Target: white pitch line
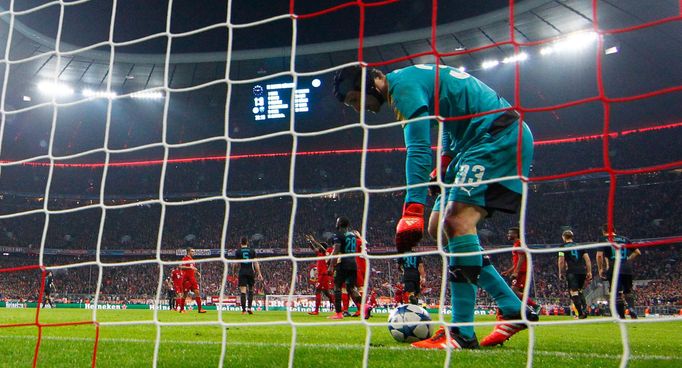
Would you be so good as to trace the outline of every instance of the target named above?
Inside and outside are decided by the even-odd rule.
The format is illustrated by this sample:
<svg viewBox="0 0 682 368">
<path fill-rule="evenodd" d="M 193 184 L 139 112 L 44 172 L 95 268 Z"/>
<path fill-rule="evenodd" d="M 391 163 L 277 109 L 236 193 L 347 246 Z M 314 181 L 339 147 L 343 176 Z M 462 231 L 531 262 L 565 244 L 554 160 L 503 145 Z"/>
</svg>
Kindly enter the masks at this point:
<svg viewBox="0 0 682 368">
<path fill-rule="evenodd" d="M 592 353 L 549 351 L 535 350 L 533 355 L 540 356 L 549 356 L 567 358 L 572 358 L 576 357 L 598 359 L 609 359 L 618 360 L 622 356 L 618 354 L 606 354 Z M 341 350 L 364 350 L 366 345 L 352 344 L 321 344 L 297 343 L 295 346 L 305 348 L 318 348 Z M 290 348 L 290 343 L 275 343 L 230 341 L 228 338 L 227 346 L 250 346 L 284 348 Z M 99 342 L 147 344 L 154 344 L 154 340 L 122 338 L 100 338 Z M 640 355 L 631 355 L 630 360 L 653 360 L 682 361 L 682 357 L 672 356 L 650 355 Z M 161 339 L 161 344 L 184 345 L 221 345 L 221 342 L 213 341 L 195 341 L 165 340 Z M 467 350 L 468 353 L 485 354 L 489 352 L 500 353 L 509 355 L 522 353 L 522 351 L 499 348 L 493 349 Z M 75 341 L 82 342 L 93 341 L 93 338 L 68 337 L 60 336 L 43 336 L 41 340 L 64 341 Z M 399 346 L 370 346 L 370 349 L 375 350 L 403 351 L 409 349 Z M 36 335 L 6 335 L 0 337 L 0 339 L 37 339 Z"/>
</svg>

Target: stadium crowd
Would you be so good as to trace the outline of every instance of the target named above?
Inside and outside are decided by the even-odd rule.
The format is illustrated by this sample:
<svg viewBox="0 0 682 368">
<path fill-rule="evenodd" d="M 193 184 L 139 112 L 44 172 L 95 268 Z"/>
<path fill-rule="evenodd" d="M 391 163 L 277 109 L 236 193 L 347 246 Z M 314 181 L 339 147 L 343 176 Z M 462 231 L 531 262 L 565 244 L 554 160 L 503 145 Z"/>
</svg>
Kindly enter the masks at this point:
<svg viewBox="0 0 682 368">
<path fill-rule="evenodd" d="M 392 252 L 396 214 L 400 212 L 404 193 L 400 190 L 381 193 L 357 191 L 292 198 L 288 190 L 290 157 L 282 156 L 254 159 L 247 156 L 231 161 L 227 197 L 190 204 L 183 201 L 221 195 L 223 161 L 211 160 L 169 165 L 163 197 L 167 204 L 158 203 L 159 165 L 112 169 L 106 179 L 105 208 L 97 206 L 102 168 L 59 168 L 54 171 L 47 207 L 51 212 L 43 248 L 52 250 L 43 257 L 45 265 L 65 265 L 94 261 L 96 250 L 122 251 L 119 256 L 103 256 L 101 299 L 122 301 L 154 298 L 159 280 L 159 267 L 155 262 L 129 266 L 112 266 L 115 262 L 154 259 L 154 251 L 160 246 L 163 261 L 178 261 L 175 250 L 189 246 L 199 249 L 219 249 L 224 232 L 226 248 L 231 251 L 245 234 L 261 256 L 284 251 L 290 242 L 300 260 L 297 269 L 295 294 L 311 294 L 314 288 L 306 279 L 309 265 L 304 234 L 313 234 L 322 241 L 330 236 L 336 216 L 347 215 L 355 228 L 361 228 L 365 202 L 369 200 L 365 236 L 369 243 L 368 254 Z M 566 228 L 572 229 L 579 244 L 599 241 L 599 227 L 607 217 L 610 178 L 606 173 L 591 173 L 567 179 L 535 181 L 529 184 L 525 229 L 525 241 L 533 247 L 557 247 L 561 241 L 560 234 Z M 661 238 L 681 235 L 682 172 L 675 170 L 617 176 L 613 220 L 619 232 L 633 239 Z M 24 249 L 0 257 L 0 269 L 36 264 L 42 244 L 46 217 L 44 212 L 19 213 L 44 208 L 45 166 L 12 166 L 2 169 L 0 213 L 18 216 L 0 219 L 0 247 Z M 644 255 L 636 263 L 636 280 L 650 280 L 637 286 L 638 303 L 642 305 L 681 304 L 682 289 L 678 281 L 682 275 L 678 244 L 643 249 Z M 296 193 L 322 193 L 326 190 L 359 187 L 360 154 L 343 156 L 349 164 L 336 166 L 333 174 L 328 167 L 329 156 L 309 155 L 298 159 L 293 186 Z M 559 145 L 538 145 L 532 177 L 601 166 L 601 140 L 587 140 Z M 648 143 L 665 144 L 675 136 L 665 130 L 613 137 L 611 156 L 614 167 L 636 168 L 667 161 L 658 150 L 647 150 L 645 154 L 633 147 Z M 564 285 L 557 278 L 555 253 L 533 256 L 533 292 L 543 304 L 567 304 Z M 401 185 L 405 169 L 388 163 L 403 159 L 403 151 L 367 154 L 366 184 L 371 189 Z M 57 292 L 63 296 L 93 297 L 100 269 L 92 265 L 55 270 Z M 0 296 L 5 299 L 29 299 L 37 297 L 40 275 L 38 270 L 3 272 L 0 281 Z M 263 261 L 265 280 L 259 291 L 269 294 L 288 294 L 293 267 L 291 261 Z M 518 224 L 518 216 L 497 215 L 482 223 L 478 231 L 487 250 L 510 246 L 504 237 L 507 229 Z M 400 278 L 393 261 L 373 259 L 371 265 L 370 287 L 389 297 Z M 202 292 L 209 296 L 219 294 L 224 266 L 220 261 L 200 263 Z M 442 257 L 430 256 L 425 258 L 428 273 L 423 298 L 436 301 L 440 294 Z M 508 268 L 510 253 L 492 255 L 499 270 Z M 229 273 L 226 294 L 237 293 L 233 275 Z M 436 249 L 433 240 L 423 239 L 423 249 Z M 267 193 L 282 193 L 248 201 L 249 196 Z M 106 215 L 100 245 L 98 241 L 102 215 Z M 294 219 L 293 238 L 289 240 L 289 223 Z M 63 251 L 82 251 L 65 256 Z M 670 144 L 671 149 L 680 149 L 678 144 Z M 77 211 L 62 211 L 87 206 Z"/>
</svg>

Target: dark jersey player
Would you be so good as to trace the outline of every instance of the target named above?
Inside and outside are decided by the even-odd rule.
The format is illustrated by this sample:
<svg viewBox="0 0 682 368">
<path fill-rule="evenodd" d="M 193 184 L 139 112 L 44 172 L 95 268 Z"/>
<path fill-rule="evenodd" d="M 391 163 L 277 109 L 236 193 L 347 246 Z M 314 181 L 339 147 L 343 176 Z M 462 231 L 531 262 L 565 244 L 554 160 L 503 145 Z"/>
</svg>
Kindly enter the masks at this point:
<svg viewBox="0 0 682 368">
<path fill-rule="evenodd" d="M 426 275 L 423 261 L 421 257 L 416 255 L 406 255 L 398 259 L 398 266 L 403 275 L 403 280 L 405 297 L 408 299 L 411 304 L 417 305 L 419 296 L 421 292 L 421 287 L 425 282 Z"/>
<path fill-rule="evenodd" d="M 253 260 L 256 258 L 255 251 L 248 246 L 248 240 L 245 236 L 240 239 L 240 247 L 235 253 L 235 259 L 242 260 L 239 264 L 238 285 L 240 292 L 240 297 L 242 312 L 242 314 L 253 314 L 253 309 L 252 309 L 255 278 L 262 281 L 263 278 L 261 272 L 259 263 Z"/>
<path fill-rule="evenodd" d="M 342 288 L 344 283 L 349 295 L 359 310 L 361 310 L 361 299 L 357 289 L 357 265 L 355 256 L 335 258 L 331 260 L 329 273 L 334 272 L 334 301 L 336 313 L 328 318 L 333 319 L 343 319 L 342 306 Z M 334 255 L 343 255 L 357 253 L 357 239 L 355 234 L 350 231 L 350 221 L 345 217 L 339 217 L 336 222 L 336 233 L 332 238 L 331 242 L 334 248 Z"/>
<path fill-rule="evenodd" d="M 48 271 L 45 278 L 44 283 L 43 297 L 42 308 L 45 308 L 47 302 L 51 308 L 54 308 L 51 295 L 54 291 L 53 275 L 51 271 Z"/>
<path fill-rule="evenodd" d="M 328 274 L 328 260 L 324 259 L 319 259 L 316 261 L 317 279 L 315 282 L 316 286 L 315 293 L 315 307 L 314 311 L 307 313 L 311 315 L 318 315 L 322 299 L 322 293 L 330 300 L 330 303 L 334 304 L 334 297 L 332 293 L 333 287 L 333 277 Z M 305 237 L 311 248 L 314 250 L 317 257 L 323 257 L 333 254 L 333 248 L 328 246 L 326 243 L 320 243 L 311 235 L 306 235 Z"/>
<path fill-rule="evenodd" d="M 618 314 L 621 319 L 625 319 L 626 302 L 629 309 L 631 318 L 638 318 L 634 309 L 633 280 L 633 271 L 632 262 L 641 254 L 640 250 L 625 246 L 631 243 L 630 239 L 616 234 L 615 229 L 609 235 L 608 224 L 602 225 L 602 235 L 601 242 L 613 242 L 616 246 L 607 246 L 602 248 L 597 251 L 596 257 L 598 268 L 600 278 L 609 280 L 612 284 L 616 283 L 615 291 L 618 293 L 616 300 L 616 309 Z M 618 273 L 614 272 L 616 258 L 620 259 L 620 268 Z"/>
<path fill-rule="evenodd" d="M 570 297 L 578 313 L 578 318 L 582 319 L 587 318 L 587 303 L 583 294 L 583 289 L 586 282 L 589 283 L 592 279 L 592 264 L 588 253 L 583 249 L 570 249 L 576 245 L 574 242 L 574 233 L 570 230 L 565 230 L 562 234 L 562 238 L 564 242 L 558 254 L 558 272 L 559 280 L 567 280 Z"/>
</svg>

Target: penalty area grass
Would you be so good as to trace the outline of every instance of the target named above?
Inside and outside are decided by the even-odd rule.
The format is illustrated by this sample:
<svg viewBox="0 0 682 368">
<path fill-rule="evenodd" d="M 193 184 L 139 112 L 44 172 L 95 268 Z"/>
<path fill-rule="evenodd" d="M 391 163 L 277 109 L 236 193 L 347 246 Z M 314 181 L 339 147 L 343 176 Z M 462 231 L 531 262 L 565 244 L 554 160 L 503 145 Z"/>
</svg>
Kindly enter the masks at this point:
<svg viewBox="0 0 682 368">
<path fill-rule="evenodd" d="M 258 312 L 252 316 L 233 312 L 223 312 L 223 321 L 231 325 L 226 327 L 206 323 L 218 322 L 218 312 L 180 314 L 170 311 L 158 311 L 159 329 L 153 322 L 153 310 L 99 310 L 96 317 L 100 324 L 95 366 L 118 368 L 152 366 L 155 354 L 155 340 L 158 332 L 160 339 L 157 354 L 157 367 L 216 367 L 224 354 L 223 366 L 264 367 L 284 367 L 292 359 L 295 367 L 361 367 L 367 340 L 369 344 L 367 355 L 369 367 L 399 367 L 404 366 L 443 367 L 448 352 L 419 350 L 393 340 L 385 326 L 365 326 L 356 318 L 347 318 L 340 324 L 331 324 L 326 315 L 310 316 L 304 313 L 291 313 L 291 320 L 298 324 L 292 327 L 285 312 Z M 612 321 L 600 321 L 594 316 L 588 323 L 534 326 L 535 343 L 532 356 L 534 367 L 618 367 L 623 351 L 620 326 Z M 65 323 L 92 320 L 92 310 L 60 309 L 47 309 L 40 312 L 41 338 L 37 360 L 38 367 L 87 367 L 92 365 L 97 330 L 95 324 L 59 325 Z M 682 319 L 660 319 L 653 322 L 625 324 L 630 348 L 629 367 L 682 367 L 682 358 L 679 354 L 682 340 Z M 522 331 L 501 347 L 485 348 L 474 351 L 457 351 L 450 353 L 450 366 L 478 368 L 487 367 L 525 367 L 528 356 L 529 331 Z M 0 367 L 32 367 L 40 328 L 34 326 L 0 327 Z M 29 324 L 35 321 L 36 309 L 0 309 L 0 325 Z M 492 330 L 492 325 L 475 326 L 480 340 Z M 385 323 L 386 315 L 375 315 L 369 322 Z M 541 321 L 571 321 L 565 317 L 544 317 Z M 492 321 L 494 317 L 477 317 L 477 321 Z M 221 349 L 224 335 L 226 339 L 225 352 Z M 291 357 L 294 336 L 296 345 Z"/>
</svg>

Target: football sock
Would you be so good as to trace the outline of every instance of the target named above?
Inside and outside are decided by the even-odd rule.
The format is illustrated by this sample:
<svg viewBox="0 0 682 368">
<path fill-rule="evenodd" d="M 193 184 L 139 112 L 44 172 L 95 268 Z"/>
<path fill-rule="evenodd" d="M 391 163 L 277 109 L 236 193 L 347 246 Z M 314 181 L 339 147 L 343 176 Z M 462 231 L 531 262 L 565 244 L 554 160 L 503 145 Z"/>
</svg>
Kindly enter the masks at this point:
<svg viewBox="0 0 682 368">
<path fill-rule="evenodd" d="M 315 294 L 315 307 L 314 311 L 317 312 L 319 311 L 319 309 L 321 302 L 322 295 L 319 292 Z"/>
<path fill-rule="evenodd" d="M 577 314 L 579 315 L 583 313 L 582 305 L 582 301 L 581 300 L 580 295 L 571 295 L 571 299 L 576 309 Z"/>
<path fill-rule="evenodd" d="M 582 307 L 580 311 L 583 314 L 587 314 L 587 303 L 584 295 L 582 291 L 582 289 L 579 293 L 580 298 Z"/>
<path fill-rule="evenodd" d="M 495 301 L 504 316 L 515 316 L 520 315 L 521 307 L 521 301 L 511 289 L 497 271 L 493 265 L 487 265 L 482 267 L 478 282 L 478 285 L 486 291 Z"/>
<path fill-rule="evenodd" d="M 244 292 L 240 293 L 240 299 L 241 303 L 242 311 L 245 311 L 247 306 L 246 301 L 246 293 L 242 293 Z"/>
<path fill-rule="evenodd" d="M 458 282 L 450 282 L 451 302 L 453 307 L 452 322 L 473 322 L 474 318 L 474 311 L 478 287 L 475 279 L 466 281 L 462 280 Z M 460 253 L 477 251 L 480 249 L 478 237 L 472 234 L 451 238 L 448 243 L 448 248 L 451 253 Z M 465 267 L 481 267 L 482 263 L 482 255 L 480 255 L 450 257 L 449 262 L 450 267 L 464 266 Z M 475 337 L 473 326 L 459 326 L 459 334 L 468 339 Z M 477 275 L 471 276 L 475 278 Z"/>
<path fill-rule="evenodd" d="M 176 298 L 175 303 L 175 308 L 173 309 L 179 309 L 182 305 L 182 299 L 180 298 Z"/>
<path fill-rule="evenodd" d="M 616 302 L 616 309 L 618 314 L 621 319 L 625 319 L 625 307 L 624 302 L 622 298 L 618 298 Z"/>
<path fill-rule="evenodd" d="M 341 303 L 342 297 L 342 293 L 340 290 L 336 291 L 335 289 L 334 294 L 334 300 L 335 310 L 337 313 L 341 313 L 342 311 L 342 301 Z"/>
<path fill-rule="evenodd" d="M 252 309 L 253 297 L 253 292 L 251 288 L 250 287 L 247 291 L 247 296 L 248 300 L 247 301 L 248 305 L 248 309 L 250 310 Z"/>
<path fill-rule="evenodd" d="M 637 317 L 636 310 L 635 312 L 634 306 L 635 308 L 635 303 L 634 296 L 630 295 L 626 295 L 628 296 L 625 296 L 625 300 L 627 303 L 631 318 L 636 319 Z"/>
<path fill-rule="evenodd" d="M 343 311 L 347 311 L 349 307 L 350 303 L 350 299 L 348 293 L 342 293 L 342 296 L 341 296 Z"/>
<path fill-rule="evenodd" d="M 196 295 L 195 300 L 197 304 L 198 310 L 202 310 L 202 306 L 201 297 Z"/>
</svg>

